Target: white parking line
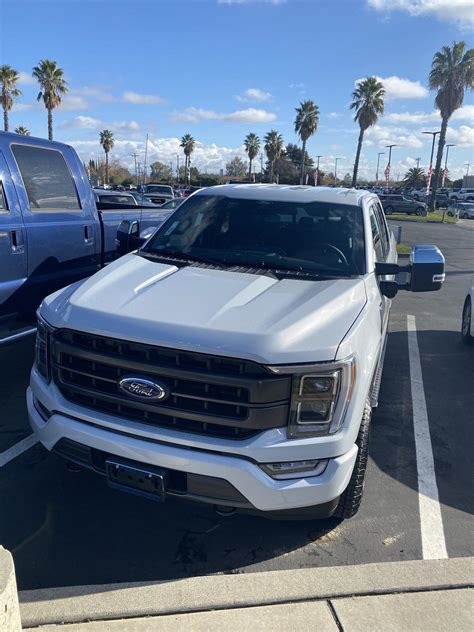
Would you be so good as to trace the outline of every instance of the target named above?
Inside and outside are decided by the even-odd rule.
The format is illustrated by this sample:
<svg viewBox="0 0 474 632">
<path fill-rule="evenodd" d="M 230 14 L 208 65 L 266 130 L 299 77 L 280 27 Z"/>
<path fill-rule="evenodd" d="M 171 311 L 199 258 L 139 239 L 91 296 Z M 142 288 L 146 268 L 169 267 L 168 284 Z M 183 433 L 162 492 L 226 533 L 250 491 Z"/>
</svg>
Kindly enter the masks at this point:
<svg viewBox="0 0 474 632">
<path fill-rule="evenodd" d="M 0 467 L 2 467 L 35 445 L 39 440 L 32 434 L 27 437 L 0 454 Z"/>
<path fill-rule="evenodd" d="M 423 381 L 416 327 L 416 321 L 414 315 L 407 315 L 407 324 L 410 374 L 414 429 L 418 480 L 418 491 L 423 559 L 440 559 L 448 557 L 438 492 L 430 432 Z"/>
</svg>

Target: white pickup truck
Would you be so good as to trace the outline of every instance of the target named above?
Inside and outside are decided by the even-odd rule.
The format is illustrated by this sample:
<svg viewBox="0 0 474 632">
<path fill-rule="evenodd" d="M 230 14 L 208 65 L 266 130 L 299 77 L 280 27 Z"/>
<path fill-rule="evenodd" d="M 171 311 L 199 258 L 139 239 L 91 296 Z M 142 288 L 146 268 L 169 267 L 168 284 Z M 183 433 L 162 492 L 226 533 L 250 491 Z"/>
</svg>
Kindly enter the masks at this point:
<svg viewBox="0 0 474 632">
<path fill-rule="evenodd" d="M 377 405 L 391 300 L 399 289 L 420 292 L 439 289 L 444 279 L 444 258 L 436 246 L 414 246 L 402 287 L 394 280 L 398 271 L 396 245 L 377 195 L 357 190 L 249 184 L 217 186 L 202 190 L 189 197 L 139 250 L 126 255 L 85 281 L 76 283 L 46 298 L 38 311 L 36 359 L 27 396 L 30 423 L 39 440 L 49 450 L 106 476 L 109 486 L 162 501 L 170 495 L 210 503 L 225 511 L 248 510 L 271 516 L 350 517 L 358 510 L 362 497 L 372 410 Z"/>
</svg>

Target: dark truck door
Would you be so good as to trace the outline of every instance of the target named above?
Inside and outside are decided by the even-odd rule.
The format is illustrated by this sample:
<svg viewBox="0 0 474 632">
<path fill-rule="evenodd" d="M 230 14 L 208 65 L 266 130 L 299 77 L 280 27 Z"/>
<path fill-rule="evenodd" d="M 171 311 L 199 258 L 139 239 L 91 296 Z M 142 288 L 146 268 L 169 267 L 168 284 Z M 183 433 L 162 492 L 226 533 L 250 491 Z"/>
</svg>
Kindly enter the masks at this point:
<svg viewBox="0 0 474 632">
<path fill-rule="evenodd" d="M 0 150 L 0 316 L 13 315 L 21 311 L 21 300 L 22 287 L 27 277 L 27 247 L 26 232 L 24 227 L 19 203 L 9 170 L 2 152 Z"/>
<path fill-rule="evenodd" d="M 11 150 L 19 172 L 17 191 L 22 210 L 27 239 L 28 255 L 28 283 L 33 307 L 37 306 L 44 296 L 75 281 L 90 275 L 100 267 L 100 235 L 98 223 L 93 216 L 76 155 L 68 146 L 48 144 L 32 140 L 32 144 L 12 143 Z"/>
</svg>

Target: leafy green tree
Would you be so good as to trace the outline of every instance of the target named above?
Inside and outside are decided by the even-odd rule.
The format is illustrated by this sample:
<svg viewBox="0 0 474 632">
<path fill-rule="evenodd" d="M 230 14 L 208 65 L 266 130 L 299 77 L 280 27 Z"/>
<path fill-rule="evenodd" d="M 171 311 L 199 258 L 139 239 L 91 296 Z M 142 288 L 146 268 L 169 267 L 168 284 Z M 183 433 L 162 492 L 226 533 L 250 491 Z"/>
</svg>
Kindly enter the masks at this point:
<svg viewBox="0 0 474 632">
<path fill-rule="evenodd" d="M 305 166 L 306 144 L 307 140 L 316 132 L 319 119 L 319 108 L 312 100 L 304 100 L 296 110 L 296 116 L 294 124 L 295 131 L 299 136 L 302 142 L 302 156 L 300 170 L 300 184 L 303 184 Z"/>
<path fill-rule="evenodd" d="M 245 177 L 247 173 L 247 165 L 241 158 L 237 156 L 232 159 L 231 161 L 226 164 L 225 168 L 225 172 L 227 176 L 236 177 Z"/>
<path fill-rule="evenodd" d="M 287 143 L 284 154 L 294 165 L 299 167 L 301 165 L 302 157 L 302 149 L 295 144 L 291 143 Z M 304 157 L 304 161 L 306 172 L 314 167 L 314 162 L 312 158 L 311 159 L 306 151 Z"/>
<path fill-rule="evenodd" d="M 426 175 L 424 169 L 417 167 L 411 167 L 406 173 L 403 179 L 403 184 L 407 187 L 419 187 L 424 185 L 426 181 Z"/>
<path fill-rule="evenodd" d="M 33 68 L 33 75 L 38 81 L 40 85 L 40 91 L 37 98 L 38 102 L 42 99 L 47 110 L 48 116 L 48 136 L 49 140 L 53 140 L 53 118 L 52 114 L 53 110 L 59 106 L 62 100 L 62 96 L 68 92 L 67 83 L 64 77 L 64 71 L 59 67 L 55 61 L 47 60 L 41 60 L 38 65 Z"/>
<path fill-rule="evenodd" d="M 113 132 L 107 129 L 100 131 L 100 143 L 104 151 L 105 155 L 105 183 L 108 184 L 109 182 L 109 161 L 108 156 L 114 145 Z"/>
<path fill-rule="evenodd" d="M 19 135 L 30 136 L 30 133 L 28 129 L 24 126 L 18 126 L 18 127 L 14 129 L 15 133 L 19 134 Z"/>
<path fill-rule="evenodd" d="M 0 81 L 1 85 L 0 100 L 3 109 L 4 121 L 4 131 L 9 131 L 9 121 L 8 114 L 12 107 L 14 98 L 21 96 L 21 91 L 16 86 L 19 79 L 19 75 L 18 72 L 8 65 L 2 65 L 0 68 Z"/>
<path fill-rule="evenodd" d="M 190 184 L 190 172 L 189 168 L 190 162 L 190 157 L 194 150 L 196 142 L 191 134 L 187 133 L 182 137 L 180 145 L 183 149 L 185 156 L 185 182 Z"/>
<path fill-rule="evenodd" d="M 264 148 L 268 159 L 270 163 L 270 182 L 273 183 L 274 175 L 274 168 L 275 162 L 281 155 L 284 149 L 283 139 L 280 133 L 275 130 L 269 131 L 264 138 Z"/>
<path fill-rule="evenodd" d="M 252 162 L 257 156 L 260 149 L 260 141 L 255 133 L 249 133 L 244 140 L 244 144 L 246 152 L 249 158 L 249 167 L 248 178 L 250 182 L 252 175 Z"/>
<path fill-rule="evenodd" d="M 173 180 L 173 172 L 170 166 L 158 161 L 156 161 L 150 165 L 150 178 L 154 181 L 166 182 L 168 183 Z"/>
<path fill-rule="evenodd" d="M 462 105 L 466 88 L 472 90 L 474 86 L 474 49 L 466 49 L 466 43 L 461 41 L 453 43 L 452 47 L 445 46 L 434 55 L 429 76 L 429 86 L 431 90 L 437 90 L 435 104 L 441 115 L 442 122 L 438 145 L 435 171 L 430 202 L 430 207 L 434 210 L 437 188 L 440 177 L 442 157 L 446 140 L 446 134 L 449 120 L 454 112 Z"/>
<path fill-rule="evenodd" d="M 372 76 L 358 83 L 358 84 L 352 95 L 353 100 L 350 106 L 350 108 L 355 110 L 354 120 L 359 124 L 360 129 L 352 179 L 352 186 L 355 187 L 357 183 L 357 175 L 360 157 L 364 134 L 367 129 L 375 124 L 384 111 L 384 102 L 385 90 L 382 84 L 377 78 Z"/>
</svg>

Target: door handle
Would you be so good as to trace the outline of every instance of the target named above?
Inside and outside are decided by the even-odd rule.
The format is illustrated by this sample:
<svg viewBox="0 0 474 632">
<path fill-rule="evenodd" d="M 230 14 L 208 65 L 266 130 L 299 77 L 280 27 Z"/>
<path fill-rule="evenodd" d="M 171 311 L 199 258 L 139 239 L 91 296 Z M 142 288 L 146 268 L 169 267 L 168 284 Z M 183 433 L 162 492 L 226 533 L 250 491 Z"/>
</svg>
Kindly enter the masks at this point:
<svg viewBox="0 0 474 632">
<path fill-rule="evenodd" d="M 20 229 L 12 229 L 10 232 L 10 242 L 11 250 L 12 254 L 24 254 L 24 248 L 23 231 Z"/>
<path fill-rule="evenodd" d="M 90 225 L 84 225 L 84 240 L 85 244 L 89 244 L 88 245 L 93 243 L 93 233 L 92 229 Z"/>
</svg>

